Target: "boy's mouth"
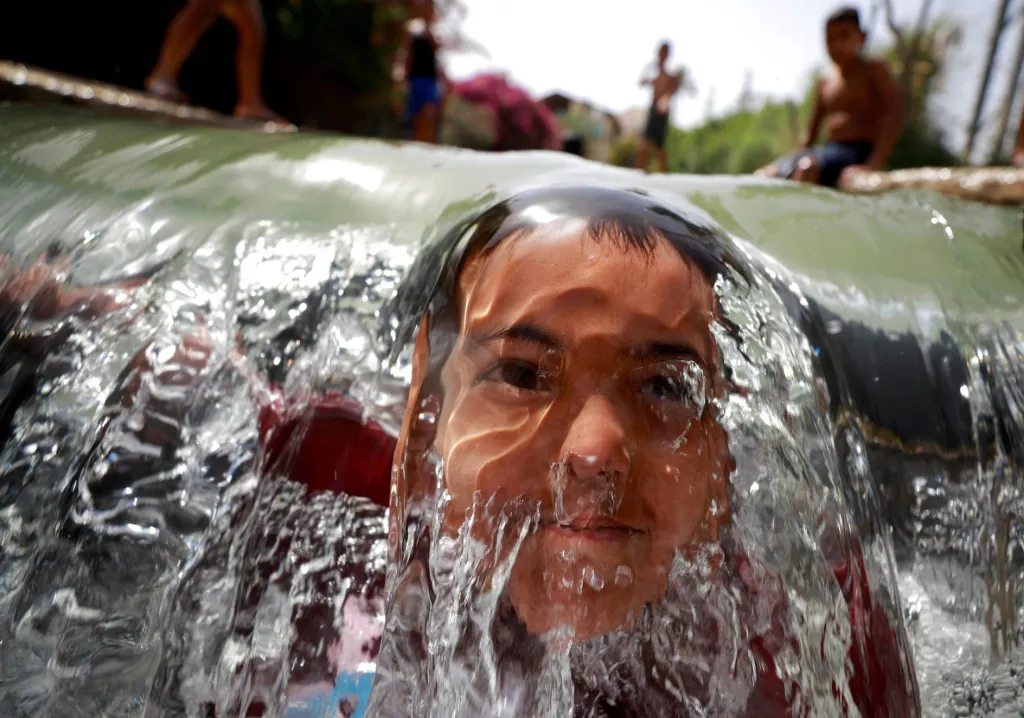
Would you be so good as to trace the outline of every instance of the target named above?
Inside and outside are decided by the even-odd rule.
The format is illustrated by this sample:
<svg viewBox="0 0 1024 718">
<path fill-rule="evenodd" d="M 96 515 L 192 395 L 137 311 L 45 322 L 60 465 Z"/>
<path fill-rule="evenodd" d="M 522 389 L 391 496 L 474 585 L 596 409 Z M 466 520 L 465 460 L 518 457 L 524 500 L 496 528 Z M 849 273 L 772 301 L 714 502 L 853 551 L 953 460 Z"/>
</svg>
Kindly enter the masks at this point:
<svg viewBox="0 0 1024 718">
<path fill-rule="evenodd" d="M 541 519 L 541 527 L 547 529 L 555 534 L 569 538 L 584 539 L 596 541 L 607 541 L 620 540 L 641 533 L 638 529 L 630 526 L 614 516 L 581 514 L 568 519 L 558 520 L 551 518 Z"/>
</svg>

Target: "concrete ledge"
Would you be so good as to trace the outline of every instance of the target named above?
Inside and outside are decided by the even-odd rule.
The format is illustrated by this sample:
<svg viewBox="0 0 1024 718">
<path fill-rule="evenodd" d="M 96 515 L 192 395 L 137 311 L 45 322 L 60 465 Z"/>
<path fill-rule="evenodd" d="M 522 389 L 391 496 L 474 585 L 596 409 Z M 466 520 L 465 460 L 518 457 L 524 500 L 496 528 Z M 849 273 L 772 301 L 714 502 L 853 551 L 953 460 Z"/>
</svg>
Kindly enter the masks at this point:
<svg viewBox="0 0 1024 718">
<path fill-rule="evenodd" d="M 141 116 L 185 123 L 274 132 L 295 132 L 295 126 L 283 129 L 273 123 L 241 120 L 203 108 L 173 102 L 142 92 L 109 84 L 57 73 L 0 59 L 0 101 L 32 102 L 42 104 L 56 102 L 90 106 L 108 113 L 131 116 Z"/>
<path fill-rule="evenodd" d="M 1002 167 L 965 167 L 961 168 L 919 168 L 858 175 L 843 183 L 842 190 L 860 194 L 876 194 L 897 189 L 922 189 L 935 191 L 948 196 L 991 204 L 1003 205 L 1024 204 L 1024 168 Z"/>
<path fill-rule="evenodd" d="M 67 103 L 90 106 L 108 113 L 149 118 L 157 120 L 272 132 L 295 132 L 295 127 L 282 128 L 274 124 L 241 120 L 204 108 L 172 102 L 146 93 L 117 86 L 53 72 L 0 59 L 0 101 L 14 101 L 40 103 Z M 898 189 L 922 189 L 935 191 L 948 196 L 991 204 L 1004 205 L 1024 204 L 1024 168 L 994 167 L 966 168 L 920 168 L 858 175 L 843 183 L 843 190 L 857 194 L 877 194 Z"/>
</svg>

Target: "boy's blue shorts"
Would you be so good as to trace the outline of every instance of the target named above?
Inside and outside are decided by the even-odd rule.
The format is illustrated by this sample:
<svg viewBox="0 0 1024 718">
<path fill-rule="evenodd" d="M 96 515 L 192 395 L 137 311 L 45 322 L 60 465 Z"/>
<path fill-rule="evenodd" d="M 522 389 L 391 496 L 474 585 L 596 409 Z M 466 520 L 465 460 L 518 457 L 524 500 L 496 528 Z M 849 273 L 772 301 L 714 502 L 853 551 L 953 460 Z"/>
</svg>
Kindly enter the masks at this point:
<svg viewBox="0 0 1024 718">
<path fill-rule="evenodd" d="M 439 104 L 440 95 L 439 84 L 436 78 L 420 77 L 410 77 L 408 81 L 407 112 L 408 121 L 412 121 L 427 104 Z"/>
<path fill-rule="evenodd" d="M 850 166 L 864 164 L 870 156 L 873 149 L 871 142 L 861 142 L 831 142 L 784 156 L 774 163 L 776 169 L 780 176 L 788 179 L 792 177 L 800 160 L 807 156 L 813 158 L 820 168 L 819 184 L 836 188 L 842 171 Z"/>
</svg>

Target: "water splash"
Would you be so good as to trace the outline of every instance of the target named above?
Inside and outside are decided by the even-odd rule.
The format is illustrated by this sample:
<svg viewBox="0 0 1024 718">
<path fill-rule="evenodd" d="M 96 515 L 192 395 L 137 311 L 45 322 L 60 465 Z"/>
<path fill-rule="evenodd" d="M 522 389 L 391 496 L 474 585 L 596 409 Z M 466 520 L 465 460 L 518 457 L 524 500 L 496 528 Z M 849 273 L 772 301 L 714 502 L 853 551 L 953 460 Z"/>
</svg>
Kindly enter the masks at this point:
<svg viewBox="0 0 1024 718">
<path fill-rule="evenodd" d="M 338 388 L 393 431 L 401 424 L 409 360 L 388 364 L 378 309 L 404 277 L 418 247 L 493 191 L 580 177 L 631 186 L 635 175 L 545 157 L 480 158 L 317 138 L 253 138 L 209 131 L 171 130 L 60 112 L 2 107 L 0 171 L 0 247 L 13 252 L 3 280 L 60 241 L 76 287 L 167 263 L 112 313 L 46 315 L 47 295 L 5 312 L 0 381 L 6 436 L 0 463 L 0 713 L 13 716 L 241 715 L 258 704 L 267 715 L 332 715 L 330 689 L 339 670 L 372 671 L 382 621 L 386 562 L 384 511 L 345 496 L 310 495 L 262 462 L 254 400 L 280 385 L 294 396 Z M 782 261 L 745 245 L 767 278 L 753 289 L 719 288 L 742 341 L 718 335 L 737 383 L 750 391 L 713 407 L 730 430 L 737 533 L 752 559 L 778 567 L 786 590 L 810 598 L 791 606 L 780 631 L 797 645 L 775 650 L 784 685 L 798 685 L 817 716 L 834 709 L 833 678 L 845 672 L 844 599 L 835 579 L 822 572 L 820 556 L 844 555 L 843 535 L 859 536 L 873 598 L 894 624 L 905 615 L 925 716 L 996 715 L 1019 709 L 1021 378 L 1020 215 L 909 194 L 865 201 L 714 178 L 651 179 L 644 186 L 685 207 L 701 206 L 725 227 Z M 662 687 L 644 698 L 649 715 L 682 702 L 696 716 L 711 705 L 734 710 L 750 686 L 739 638 L 715 656 L 729 665 L 731 681 L 701 681 L 702 666 L 692 623 L 653 612 L 637 617 L 637 630 L 574 646 L 523 641 L 495 590 L 474 593 L 470 562 L 489 549 L 468 536 L 446 547 L 446 562 L 402 575 L 407 592 L 395 598 L 377 683 L 417 696 L 431 685 L 425 711 L 506 715 L 598 715 L 607 708 L 576 697 L 617 694 L 640 681 Z M 736 622 L 736 596 L 695 591 L 713 555 L 678 562 L 673 605 L 712 610 L 721 626 Z M 438 523 L 446 498 L 432 494 L 407 506 L 406 561 L 413 569 L 444 538 Z M 524 506 L 517 514 L 498 514 L 505 560 L 488 573 L 492 590 L 536 523 Z M 579 574 L 587 591 L 635 580 L 627 568 L 610 578 Z M 656 675 L 625 659 L 643 647 L 666 659 Z M 435 671 L 424 685 L 401 683 L 401 668 L 420 662 Z M 337 641 L 357 624 L 371 649 L 350 654 Z M 177 353 L 188 337 L 202 337 L 209 352 Z M 748 620 L 769 632 L 770 600 Z M 450 612 L 426 613 L 440 587 Z M 374 168 L 372 187 L 353 171 Z"/>
</svg>

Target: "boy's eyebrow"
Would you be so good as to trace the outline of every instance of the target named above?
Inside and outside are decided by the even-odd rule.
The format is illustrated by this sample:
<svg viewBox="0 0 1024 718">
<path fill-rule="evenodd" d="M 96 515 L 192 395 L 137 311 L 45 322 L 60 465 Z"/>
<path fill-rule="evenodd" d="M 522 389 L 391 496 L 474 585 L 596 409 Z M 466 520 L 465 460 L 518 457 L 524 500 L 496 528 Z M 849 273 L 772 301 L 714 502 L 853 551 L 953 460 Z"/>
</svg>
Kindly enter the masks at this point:
<svg viewBox="0 0 1024 718">
<path fill-rule="evenodd" d="M 664 359 L 684 357 L 694 359 L 703 364 L 704 359 L 698 350 L 687 344 L 659 342 L 651 342 L 633 348 L 630 352 L 631 356 L 637 359 Z"/>
<path fill-rule="evenodd" d="M 517 324 L 509 326 L 481 335 L 470 335 L 470 341 L 482 345 L 497 340 L 510 340 L 523 341 L 538 344 L 550 349 L 561 350 L 562 342 L 553 334 L 535 325 L 529 324 Z"/>
<path fill-rule="evenodd" d="M 498 340 L 508 340 L 526 342 L 536 344 L 548 349 L 562 351 L 563 343 L 555 334 L 533 324 L 517 324 L 498 329 L 484 334 L 472 334 L 468 337 L 470 342 L 479 346 Z M 638 345 L 624 352 L 631 358 L 642 361 L 650 360 L 687 358 L 693 360 L 706 369 L 710 367 L 710 361 L 692 344 L 654 341 Z"/>
</svg>

